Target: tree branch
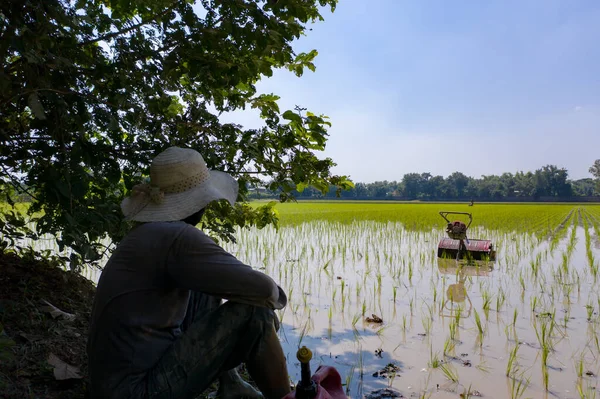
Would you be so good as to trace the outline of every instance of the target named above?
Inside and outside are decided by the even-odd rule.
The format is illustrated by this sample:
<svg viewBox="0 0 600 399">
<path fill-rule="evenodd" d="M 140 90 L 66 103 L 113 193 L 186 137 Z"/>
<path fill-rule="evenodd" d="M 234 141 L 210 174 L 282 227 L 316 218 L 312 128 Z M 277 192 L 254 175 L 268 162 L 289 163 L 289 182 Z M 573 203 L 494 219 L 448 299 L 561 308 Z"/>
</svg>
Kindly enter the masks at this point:
<svg viewBox="0 0 600 399">
<path fill-rule="evenodd" d="M 129 32 L 139 28 L 144 25 L 148 24 L 155 21 L 156 19 L 165 15 L 172 11 L 177 5 L 177 2 L 174 2 L 170 7 L 163 11 L 154 15 L 148 20 L 145 22 L 143 21 L 139 23 L 115 32 L 101 36 L 97 38 L 91 39 L 84 41 L 79 44 L 81 46 L 85 46 L 99 42 L 111 39 Z"/>
<path fill-rule="evenodd" d="M 2 164 L 0 164 L 0 168 L 1 167 L 4 174 L 11 181 L 9 182 L 19 193 L 24 193 L 30 196 L 32 199 L 37 200 L 37 197 L 31 193 L 31 192 L 24 188 L 23 187 L 22 183 L 15 179 L 15 178 L 10 172 L 6 170 L 5 166 Z"/>
</svg>

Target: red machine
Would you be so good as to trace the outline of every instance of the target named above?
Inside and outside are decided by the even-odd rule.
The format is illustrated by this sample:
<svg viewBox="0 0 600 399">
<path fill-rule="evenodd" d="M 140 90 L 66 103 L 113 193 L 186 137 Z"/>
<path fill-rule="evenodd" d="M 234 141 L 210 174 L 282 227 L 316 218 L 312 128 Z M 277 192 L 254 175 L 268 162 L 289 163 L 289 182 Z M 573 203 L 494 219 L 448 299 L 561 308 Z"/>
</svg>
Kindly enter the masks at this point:
<svg viewBox="0 0 600 399">
<path fill-rule="evenodd" d="M 321 366 L 317 369 L 315 374 L 311 378 L 309 361 L 312 359 L 312 352 L 304 346 L 297 351 L 297 357 L 301 364 L 301 379 L 297 385 L 295 390 L 287 395 L 282 399 L 347 399 L 342 386 L 341 376 L 335 368 L 330 366 Z"/>
<path fill-rule="evenodd" d="M 494 261 L 496 256 L 496 252 L 491 240 L 469 239 L 467 236 L 467 231 L 472 222 L 472 214 L 464 212 L 457 212 L 441 211 L 440 214 L 447 223 L 446 231 L 448 238 L 442 238 L 438 245 L 438 257 L 443 258 L 462 259 L 466 258 L 470 260 L 490 260 Z M 451 214 L 467 215 L 469 219 L 468 225 L 461 221 L 457 221 L 451 222 L 447 216 Z"/>
</svg>

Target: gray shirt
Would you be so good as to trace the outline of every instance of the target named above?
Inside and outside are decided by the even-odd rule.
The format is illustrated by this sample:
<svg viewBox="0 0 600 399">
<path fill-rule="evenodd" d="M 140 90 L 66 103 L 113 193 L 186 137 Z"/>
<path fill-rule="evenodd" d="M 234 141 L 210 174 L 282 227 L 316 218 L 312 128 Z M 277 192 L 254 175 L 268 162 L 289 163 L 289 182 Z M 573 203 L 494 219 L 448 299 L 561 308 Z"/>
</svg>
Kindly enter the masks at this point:
<svg viewBox="0 0 600 399">
<path fill-rule="evenodd" d="M 241 262 L 218 245 L 200 230 L 183 222 L 156 222 L 142 224 L 134 229 L 121 241 L 102 272 L 98 285 L 91 319 L 88 343 L 89 369 L 92 397 L 110 397 L 118 384 L 134 385 L 143 379 L 145 374 L 182 333 L 181 325 L 185 317 L 191 289 L 233 301 L 276 309 L 282 309 L 288 301 L 285 293 L 270 277 Z"/>
</svg>

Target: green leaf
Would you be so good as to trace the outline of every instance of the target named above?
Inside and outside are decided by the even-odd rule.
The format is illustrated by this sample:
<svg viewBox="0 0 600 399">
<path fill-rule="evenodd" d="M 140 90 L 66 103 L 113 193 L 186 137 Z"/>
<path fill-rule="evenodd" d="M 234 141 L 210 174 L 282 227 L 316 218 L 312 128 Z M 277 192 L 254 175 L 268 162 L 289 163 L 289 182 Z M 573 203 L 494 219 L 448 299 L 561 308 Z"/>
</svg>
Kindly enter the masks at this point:
<svg viewBox="0 0 600 399">
<path fill-rule="evenodd" d="M 307 183 L 299 182 L 301 183 L 297 183 L 296 187 L 296 191 L 299 191 L 297 192 L 302 193 L 308 186 L 308 184 Z"/>
<path fill-rule="evenodd" d="M 290 110 L 288 110 L 283 113 L 282 117 L 287 120 L 298 123 L 298 124 L 302 124 L 302 120 L 301 116 L 294 112 Z"/>
</svg>

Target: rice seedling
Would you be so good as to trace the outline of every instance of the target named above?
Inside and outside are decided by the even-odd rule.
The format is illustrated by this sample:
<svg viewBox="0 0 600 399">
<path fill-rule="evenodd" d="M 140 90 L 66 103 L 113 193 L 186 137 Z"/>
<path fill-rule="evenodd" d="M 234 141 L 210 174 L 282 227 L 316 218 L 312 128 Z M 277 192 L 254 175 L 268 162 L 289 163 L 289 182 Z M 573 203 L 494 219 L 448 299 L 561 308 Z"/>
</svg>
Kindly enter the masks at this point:
<svg viewBox="0 0 600 399">
<path fill-rule="evenodd" d="M 447 338 L 444 344 L 443 354 L 445 357 L 449 357 L 454 355 L 454 351 L 456 346 L 456 341 L 451 338 Z"/>
<path fill-rule="evenodd" d="M 507 364 L 505 376 L 510 377 L 514 374 L 516 370 L 518 370 L 517 358 L 519 347 L 520 345 L 518 340 L 516 344 L 510 352 Z"/>
<path fill-rule="evenodd" d="M 440 364 L 440 369 L 446 378 L 454 383 L 458 383 L 459 382 L 459 378 L 458 373 L 450 364 L 442 364 L 441 366 Z"/>
<path fill-rule="evenodd" d="M 594 314 L 594 307 L 591 302 L 588 302 L 587 306 L 586 304 L 587 317 L 587 321 L 590 322 L 591 322 Z"/>
<path fill-rule="evenodd" d="M 478 333 L 478 340 L 480 347 L 483 345 L 484 331 L 481 321 L 480 317 L 476 310 L 474 310 L 474 313 L 475 321 Z"/>
<path fill-rule="evenodd" d="M 458 324 L 456 320 L 454 319 L 452 319 L 449 324 L 449 328 L 450 338 L 452 340 L 456 340 L 456 336 L 458 328 Z"/>
<path fill-rule="evenodd" d="M 434 355 L 432 347 L 430 347 L 430 356 L 429 367 L 433 369 L 436 369 L 440 367 L 442 363 L 437 352 Z"/>
<path fill-rule="evenodd" d="M 579 378 L 583 378 L 584 370 L 584 364 L 585 358 L 583 353 L 581 353 L 578 360 L 576 361 L 575 370 L 576 368 L 577 377 Z"/>
<path fill-rule="evenodd" d="M 350 395 L 352 385 L 352 381 L 355 373 L 355 365 L 350 365 L 350 369 L 349 370 L 346 374 L 345 385 L 345 391 L 346 395 Z"/>
<path fill-rule="evenodd" d="M 530 377 L 525 378 L 524 373 L 521 374 L 510 379 L 510 399 L 516 399 L 521 398 L 526 390 L 530 383 Z"/>
<path fill-rule="evenodd" d="M 489 318 L 489 314 L 491 303 L 491 296 L 489 292 L 490 291 L 484 290 L 482 294 L 483 305 L 482 306 L 486 320 Z"/>
</svg>

